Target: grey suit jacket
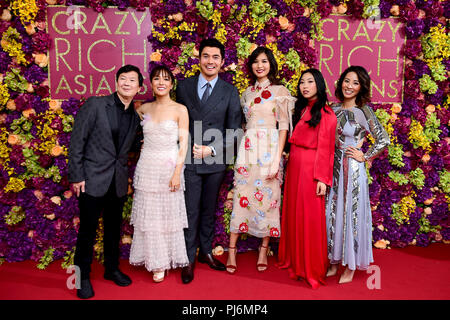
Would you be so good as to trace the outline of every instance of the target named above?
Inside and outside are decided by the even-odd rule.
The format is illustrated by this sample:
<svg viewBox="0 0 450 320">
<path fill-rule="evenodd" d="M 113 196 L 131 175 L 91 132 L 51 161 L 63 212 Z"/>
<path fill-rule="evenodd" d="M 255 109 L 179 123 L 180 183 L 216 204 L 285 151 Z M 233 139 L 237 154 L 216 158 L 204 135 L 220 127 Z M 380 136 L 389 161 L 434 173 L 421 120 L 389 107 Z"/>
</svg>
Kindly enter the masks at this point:
<svg viewBox="0 0 450 320">
<path fill-rule="evenodd" d="M 213 173 L 222 171 L 226 169 L 226 164 L 232 162 L 236 149 L 236 142 L 240 141 L 239 137 L 231 134 L 227 134 L 227 129 L 237 130 L 241 128 L 242 113 L 238 91 L 234 86 L 219 78 L 205 105 L 202 106 L 197 92 L 198 76 L 194 76 L 181 81 L 177 85 L 176 93 L 177 101 L 187 107 L 189 115 L 189 126 L 190 136 L 185 164 L 187 170 L 193 170 L 200 174 L 203 173 Z M 216 156 L 203 159 L 193 159 L 192 150 L 193 143 L 200 145 L 204 145 L 213 146 L 216 151 Z"/>
<path fill-rule="evenodd" d="M 116 116 L 114 95 L 102 97 L 89 97 L 77 113 L 70 141 L 69 152 L 68 173 L 69 181 L 73 183 L 85 180 L 85 192 L 90 195 L 96 197 L 100 197 L 106 194 L 114 176 L 117 196 L 121 197 L 126 195 L 128 190 L 128 169 L 127 165 L 128 157 L 128 153 L 136 139 L 136 134 L 140 122 L 139 117 L 135 111 L 129 130 L 119 150 L 116 150 L 112 134 L 109 117 L 117 122 Z"/>
</svg>

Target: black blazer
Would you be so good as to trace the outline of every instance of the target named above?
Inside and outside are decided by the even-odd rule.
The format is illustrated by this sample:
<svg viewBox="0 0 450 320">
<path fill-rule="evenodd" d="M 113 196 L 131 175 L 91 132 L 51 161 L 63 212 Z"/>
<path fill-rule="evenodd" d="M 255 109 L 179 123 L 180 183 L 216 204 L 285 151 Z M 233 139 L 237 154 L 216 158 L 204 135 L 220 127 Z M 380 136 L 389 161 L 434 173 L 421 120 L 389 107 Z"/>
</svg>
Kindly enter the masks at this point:
<svg viewBox="0 0 450 320">
<path fill-rule="evenodd" d="M 110 121 L 118 121 L 116 113 L 114 109 L 115 105 L 114 94 L 103 97 L 90 97 L 78 111 L 71 136 L 69 149 L 68 176 L 71 183 L 85 181 L 85 192 L 91 196 L 98 197 L 105 195 L 114 176 L 115 177 L 116 191 L 118 197 L 126 196 L 128 189 L 128 169 L 127 165 L 128 157 L 128 153 L 135 142 L 136 134 L 139 127 L 140 120 L 138 115 L 135 110 L 129 130 L 119 150 L 117 152 L 113 139 L 110 123 Z"/>
<path fill-rule="evenodd" d="M 199 76 L 194 76 L 181 81 L 178 83 L 176 91 L 176 100 L 187 107 L 189 115 L 189 130 L 190 136 L 188 146 L 188 150 L 185 162 L 186 170 L 193 170 L 197 173 L 214 173 L 226 170 L 226 164 L 231 164 L 236 151 L 236 142 L 239 142 L 242 135 L 241 125 L 242 113 L 239 96 L 237 89 L 232 85 L 219 78 L 205 105 L 201 106 L 200 100 L 197 92 L 197 88 Z M 193 143 L 200 145 L 204 145 L 213 146 L 216 152 L 216 156 L 202 159 L 193 159 L 192 150 Z M 232 129 L 235 133 L 239 133 L 239 136 L 227 133 L 227 129 Z"/>
</svg>

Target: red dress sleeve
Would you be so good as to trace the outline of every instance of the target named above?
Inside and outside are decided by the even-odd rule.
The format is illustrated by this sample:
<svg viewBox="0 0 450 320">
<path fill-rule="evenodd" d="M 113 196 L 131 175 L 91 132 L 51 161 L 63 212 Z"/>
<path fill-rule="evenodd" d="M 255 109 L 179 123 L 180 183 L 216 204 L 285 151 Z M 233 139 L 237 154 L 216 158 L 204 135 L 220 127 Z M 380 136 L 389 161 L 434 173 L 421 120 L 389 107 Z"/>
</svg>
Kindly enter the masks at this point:
<svg viewBox="0 0 450 320">
<path fill-rule="evenodd" d="M 319 123 L 318 140 L 316 156 L 314 166 L 314 179 L 322 182 L 331 187 L 333 174 L 333 167 L 335 147 L 335 134 L 337 122 L 337 119 L 332 109 L 326 106 L 328 113 L 322 110 L 322 117 L 320 123 Z"/>
</svg>

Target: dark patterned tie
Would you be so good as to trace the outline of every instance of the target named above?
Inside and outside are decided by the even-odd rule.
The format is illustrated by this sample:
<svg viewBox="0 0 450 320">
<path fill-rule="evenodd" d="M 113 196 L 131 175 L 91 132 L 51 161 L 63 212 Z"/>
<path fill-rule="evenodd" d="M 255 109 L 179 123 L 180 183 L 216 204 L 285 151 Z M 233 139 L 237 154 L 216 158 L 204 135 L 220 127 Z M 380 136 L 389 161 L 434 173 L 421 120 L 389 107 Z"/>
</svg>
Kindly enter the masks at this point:
<svg viewBox="0 0 450 320">
<path fill-rule="evenodd" d="M 210 95 L 211 87 L 211 85 L 208 81 L 205 86 L 206 86 L 206 88 L 204 92 L 201 100 L 201 104 L 204 105 L 206 104 L 206 102 L 208 99 Z"/>
</svg>

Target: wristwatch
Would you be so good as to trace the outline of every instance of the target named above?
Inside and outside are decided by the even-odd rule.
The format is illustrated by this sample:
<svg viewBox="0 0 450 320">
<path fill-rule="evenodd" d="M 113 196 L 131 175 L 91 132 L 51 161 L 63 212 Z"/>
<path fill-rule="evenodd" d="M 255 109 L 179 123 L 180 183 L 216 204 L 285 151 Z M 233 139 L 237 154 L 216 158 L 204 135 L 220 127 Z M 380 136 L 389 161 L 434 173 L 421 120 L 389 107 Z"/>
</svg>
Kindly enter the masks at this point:
<svg viewBox="0 0 450 320">
<path fill-rule="evenodd" d="M 216 156 L 216 151 L 214 147 L 213 146 L 209 146 L 211 150 L 211 156 L 214 157 Z"/>
</svg>

